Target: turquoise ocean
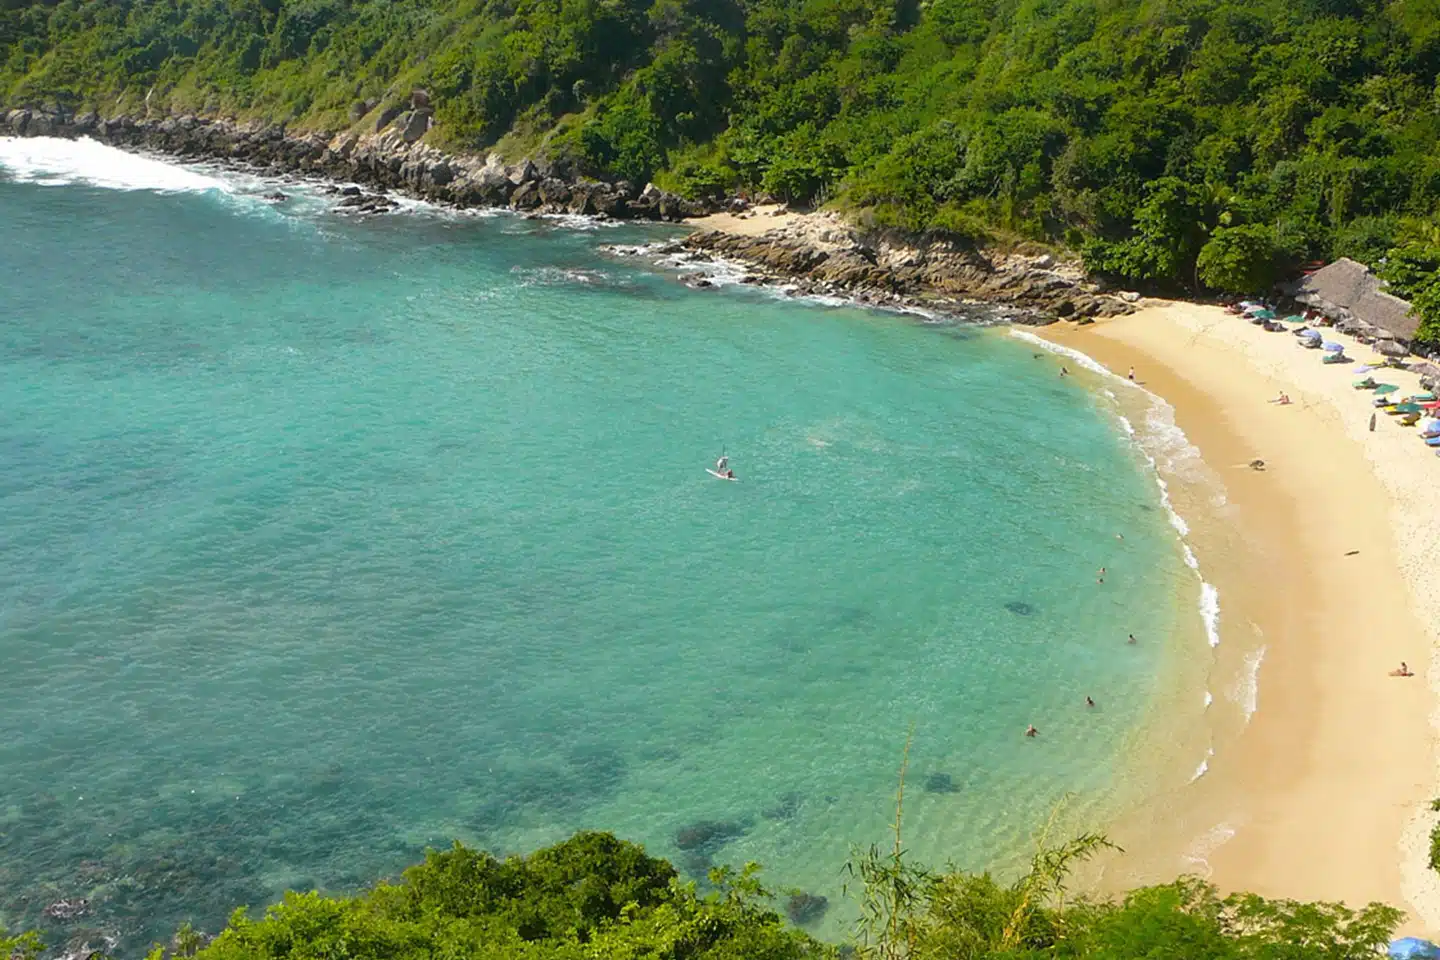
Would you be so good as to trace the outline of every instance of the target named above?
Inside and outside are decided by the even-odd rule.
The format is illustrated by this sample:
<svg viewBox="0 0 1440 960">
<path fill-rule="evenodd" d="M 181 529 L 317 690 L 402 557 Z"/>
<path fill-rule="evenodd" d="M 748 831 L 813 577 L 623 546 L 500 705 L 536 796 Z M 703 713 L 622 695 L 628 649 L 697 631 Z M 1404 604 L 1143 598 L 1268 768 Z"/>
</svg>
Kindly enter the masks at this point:
<svg viewBox="0 0 1440 960">
<path fill-rule="evenodd" d="M 131 157 L 93 144 L 0 140 L 0 914 L 0 924 L 35 924 L 48 901 L 89 896 L 92 910 L 56 935 L 90 931 L 130 957 L 186 919 L 214 932 L 237 904 L 266 905 L 287 888 L 354 890 L 457 838 L 502 854 L 528 851 L 582 828 L 612 830 L 700 877 L 711 863 L 761 862 L 769 885 L 830 898 L 816 932 L 840 938 L 857 911 L 841 892 L 853 848 L 887 841 L 901 756 L 911 727 L 905 846 L 930 864 L 1011 870 L 1065 796 L 1064 823 L 1095 827 L 1133 800 L 1136 732 L 1174 686 L 1175 636 L 1198 636 L 1197 587 L 1147 461 L 1095 388 L 1056 376 L 1060 360 L 1004 332 L 964 323 L 813 302 L 745 287 L 691 290 L 676 270 L 606 249 L 666 239 L 673 229 L 450 213 L 417 205 L 368 221 L 338 215 L 316 185 L 285 185 L 287 204 L 261 200 L 275 185 L 250 176 Z M 717 482 L 704 471 L 724 451 L 741 482 Z"/>
</svg>

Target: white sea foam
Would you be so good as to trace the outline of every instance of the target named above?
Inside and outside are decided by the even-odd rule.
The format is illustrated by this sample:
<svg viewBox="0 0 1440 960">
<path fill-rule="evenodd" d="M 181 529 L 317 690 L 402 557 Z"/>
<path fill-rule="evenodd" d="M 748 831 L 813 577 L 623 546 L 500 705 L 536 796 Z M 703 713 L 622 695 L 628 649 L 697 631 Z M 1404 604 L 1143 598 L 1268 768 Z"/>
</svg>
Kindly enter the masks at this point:
<svg viewBox="0 0 1440 960">
<path fill-rule="evenodd" d="M 1234 837 L 1236 833 L 1235 826 L 1223 822 L 1213 827 L 1194 841 L 1182 857 L 1186 861 L 1200 868 L 1204 878 L 1208 879 L 1213 872 L 1208 859 L 1214 851 Z"/>
<path fill-rule="evenodd" d="M 1054 343 L 1025 330 L 1011 329 L 1011 335 L 1032 345 L 1056 354 L 1067 357 L 1083 368 L 1106 377 L 1112 377 L 1120 382 L 1135 386 L 1131 381 L 1116 376 L 1097 361 L 1080 351 Z"/>
<path fill-rule="evenodd" d="M 1214 748 L 1207 748 L 1206 757 L 1200 763 L 1191 778 L 1190 782 L 1194 782 L 1199 779 L 1207 773 L 1209 768 L 1208 760 L 1214 756 Z"/>
<path fill-rule="evenodd" d="M 0 137 L 0 166 L 13 180 L 49 186 L 83 184 L 116 190 L 146 190 L 162 192 L 231 192 L 231 187 L 223 180 L 203 174 L 179 165 L 113 148 L 90 139 L 34 138 Z"/>
<path fill-rule="evenodd" d="M 1240 706 L 1247 720 L 1252 717 L 1258 708 L 1259 673 L 1267 648 L 1263 645 L 1244 656 L 1242 671 L 1229 692 L 1231 699 Z"/>
<path fill-rule="evenodd" d="M 1107 382 L 1116 383 L 1141 391 L 1148 399 L 1143 429 L 1137 430 L 1129 418 L 1116 410 L 1115 415 L 1120 426 L 1150 465 L 1168 521 L 1178 534 L 1183 560 L 1200 581 L 1199 611 L 1210 647 L 1219 646 L 1220 608 L 1218 590 L 1203 578 L 1198 558 L 1186 539 L 1190 531 L 1189 525 L 1174 507 L 1165 475 L 1193 481 L 1204 481 L 1206 468 L 1198 450 L 1175 422 L 1174 409 L 1168 402 L 1127 378 L 1120 377 L 1080 351 L 1053 343 L 1028 331 L 1012 329 L 1011 335 L 1037 347 L 1071 359 L 1079 366 L 1105 377 Z M 1102 388 L 1102 394 L 1112 400 L 1118 399 L 1112 390 Z M 1224 503 L 1223 494 L 1216 493 L 1217 506 Z"/>
</svg>

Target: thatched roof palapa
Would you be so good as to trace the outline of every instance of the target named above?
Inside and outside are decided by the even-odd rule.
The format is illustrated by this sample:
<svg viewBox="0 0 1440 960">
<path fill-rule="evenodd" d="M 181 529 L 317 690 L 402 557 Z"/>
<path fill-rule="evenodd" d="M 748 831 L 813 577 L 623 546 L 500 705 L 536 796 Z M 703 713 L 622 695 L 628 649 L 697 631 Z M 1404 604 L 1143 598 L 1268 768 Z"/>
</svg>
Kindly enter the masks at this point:
<svg viewBox="0 0 1440 960">
<path fill-rule="evenodd" d="M 1342 258 L 1301 280 L 1292 287 L 1292 295 L 1298 300 L 1318 309 L 1333 319 L 1340 321 L 1356 320 L 1392 334 L 1396 339 L 1408 343 L 1415 336 L 1419 322 L 1412 312 L 1410 303 L 1383 291 L 1383 284 L 1365 265 L 1346 258 Z"/>
</svg>

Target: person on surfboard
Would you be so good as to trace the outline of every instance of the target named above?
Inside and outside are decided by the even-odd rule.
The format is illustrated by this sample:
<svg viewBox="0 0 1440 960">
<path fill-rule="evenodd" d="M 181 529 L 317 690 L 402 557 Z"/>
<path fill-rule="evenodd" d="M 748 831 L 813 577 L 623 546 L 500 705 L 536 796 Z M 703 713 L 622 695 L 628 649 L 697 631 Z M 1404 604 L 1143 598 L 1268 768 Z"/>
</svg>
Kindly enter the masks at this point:
<svg viewBox="0 0 1440 960">
<path fill-rule="evenodd" d="M 727 474 L 728 456 L 723 454 L 716 462 L 715 467 L 715 472 L 722 475 Z"/>
</svg>

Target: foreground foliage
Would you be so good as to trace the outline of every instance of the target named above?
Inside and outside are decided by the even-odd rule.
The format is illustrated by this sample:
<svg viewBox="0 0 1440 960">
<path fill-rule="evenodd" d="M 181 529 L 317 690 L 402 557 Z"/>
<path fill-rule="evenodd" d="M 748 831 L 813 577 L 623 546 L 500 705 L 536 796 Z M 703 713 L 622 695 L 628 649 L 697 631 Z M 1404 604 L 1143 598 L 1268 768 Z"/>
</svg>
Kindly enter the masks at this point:
<svg viewBox="0 0 1440 960">
<path fill-rule="evenodd" d="M 862 882 L 863 918 L 855 945 L 837 950 L 792 927 L 765 905 L 770 896 L 757 881 L 753 865 L 738 873 L 720 867 L 711 873 L 713 892 L 701 896 L 693 883 L 680 883 L 671 865 L 605 833 L 581 833 L 554 847 L 503 860 L 456 845 L 405 871 L 399 883 L 383 883 L 353 898 L 291 892 L 257 919 L 241 908 L 211 943 L 186 926 L 168 947 L 156 947 L 148 960 L 185 957 L 213 960 L 588 960 L 595 958 L 682 960 L 835 960 L 851 949 L 864 960 L 963 960 L 1041 958 L 1232 960 L 1358 960 L 1379 957 L 1401 913 L 1376 904 L 1356 912 L 1337 905 L 1270 901 L 1248 894 L 1221 898 L 1208 883 L 1192 878 L 1135 891 L 1119 901 L 1066 898 L 1066 880 L 1073 865 L 1106 844 L 1093 836 L 1038 852 L 1028 874 L 1007 885 L 986 874 L 934 873 L 909 862 L 902 850 L 861 855 L 852 871 Z M 36 960 L 41 945 L 32 933 L 8 939 L 0 929 L 0 955 Z"/>
<path fill-rule="evenodd" d="M 107 112 L 149 105 L 235 112 L 335 130 L 401 101 L 418 85 L 434 96 L 438 139 L 456 148 L 550 152 L 591 170 L 640 179 L 652 176 L 691 195 L 745 187 L 801 203 L 833 199 L 884 225 L 973 237 L 1034 238 L 1083 246 L 1093 268 L 1138 282 L 1249 290 L 1301 261 L 1347 254 L 1372 262 L 1393 247 L 1433 235 L 1440 188 L 1440 0 L 0 0 L 0 99 L 9 104 L 97 106 Z"/>
</svg>

